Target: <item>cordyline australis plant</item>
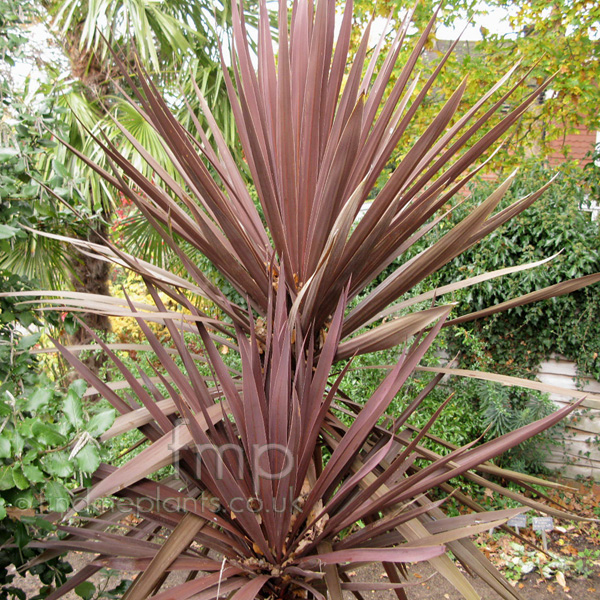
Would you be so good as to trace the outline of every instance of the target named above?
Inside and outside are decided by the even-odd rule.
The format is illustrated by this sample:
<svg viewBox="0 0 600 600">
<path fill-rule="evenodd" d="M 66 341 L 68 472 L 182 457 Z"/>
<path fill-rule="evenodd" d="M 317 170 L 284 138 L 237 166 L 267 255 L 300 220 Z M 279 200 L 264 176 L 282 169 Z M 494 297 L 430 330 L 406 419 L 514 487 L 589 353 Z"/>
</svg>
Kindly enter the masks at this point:
<svg viewBox="0 0 600 600">
<path fill-rule="evenodd" d="M 141 113 L 160 135 L 179 176 L 175 179 L 122 129 L 156 173 L 152 181 L 144 177 L 106 140 L 98 139 L 114 168 L 109 174 L 81 156 L 139 209 L 185 266 L 188 277 L 177 276 L 111 247 L 73 240 L 84 252 L 124 265 L 143 276 L 156 306 L 69 292 L 48 292 L 59 309 L 133 316 L 149 341 L 128 349 L 154 351 L 153 375 L 129 370 L 110 345 L 94 337 L 122 375 L 131 392 L 115 393 L 124 386 L 102 382 L 64 346 L 56 345 L 77 372 L 121 413 L 103 439 L 137 428 L 149 444 L 122 467 L 100 465 L 91 488 L 79 497 L 58 527 L 63 535 L 37 543 L 46 549 L 39 561 L 70 549 L 94 553 L 89 564 L 49 598 L 58 598 L 103 567 L 140 572 L 124 599 L 295 598 L 341 598 L 346 589 L 360 599 L 362 590 L 393 590 L 400 599 L 406 597 L 405 563 L 427 560 L 467 598 L 479 598 L 448 553 L 506 598 L 520 598 L 468 537 L 503 523 L 522 509 L 487 511 L 449 482 L 459 475 L 547 514 L 567 516 L 559 507 L 546 506 L 486 479 L 496 475 L 530 490 L 542 480 L 497 468 L 488 460 L 560 421 L 577 403 L 496 440 L 458 448 L 434 438 L 449 449 L 445 457 L 432 452 L 425 443 L 444 402 L 421 431 L 409 425 L 408 420 L 445 373 L 459 372 L 443 367 L 403 412 L 382 420 L 387 408 L 416 370 L 441 328 L 570 291 L 600 280 L 599 274 L 562 283 L 475 313 L 451 319 L 452 305 L 439 303 L 448 292 L 539 264 L 507 268 L 394 303 L 432 273 L 533 203 L 547 187 L 501 210 L 495 211 L 512 178 L 429 248 L 406 261 L 374 289 L 369 286 L 378 275 L 444 219 L 449 201 L 482 168 L 473 166 L 532 104 L 541 89 L 529 95 L 484 135 L 477 134 L 526 77 L 502 92 L 514 69 L 462 116 L 456 114 L 465 83 L 452 95 L 368 205 L 383 170 L 449 57 L 444 55 L 431 79 L 421 82 L 413 70 L 434 24 L 430 22 L 393 85 L 388 85 L 412 18 L 409 11 L 386 55 L 377 48 L 368 56 L 369 27 L 348 68 L 353 3 L 347 2 L 336 39 L 335 0 L 279 2 L 278 44 L 273 43 L 265 2 L 261 2 L 257 59 L 251 54 L 243 13 L 234 2 L 233 82 L 222 66 L 241 142 L 260 204 L 259 211 L 199 91 L 210 131 L 199 131 L 199 142 L 179 125 L 142 69 L 131 75 L 120 65 Z M 354 356 L 402 345 L 399 359 L 370 398 L 350 399 L 339 388 Z M 216 288 L 182 249 L 182 241 L 206 255 L 247 303 L 240 307 Z M 382 563 L 389 578 L 386 582 L 352 581 L 357 564 Z M 444 501 L 427 497 L 433 490 L 437 499 L 451 494 L 469 513 L 449 519 L 444 512 Z M 112 494 L 115 506 L 96 516 L 80 516 L 89 503 Z M 208 299 L 226 316 L 217 321 L 197 308 L 197 298 Z M 165 324 L 172 344 L 164 347 L 148 326 L 148 321 Z M 217 347 L 224 344 L 239 356 L 240 370 L 223 359 Z M 147 478 L 169 464 L 177 473 L 161 480 Z M 172 570 L 186 574 L 173 588 L 163 584 Z M 166 309 L 159 291 L 178 303 L 180 311 Z M 502 382 L 539 385 L 505 377 Z"/>
</svg>

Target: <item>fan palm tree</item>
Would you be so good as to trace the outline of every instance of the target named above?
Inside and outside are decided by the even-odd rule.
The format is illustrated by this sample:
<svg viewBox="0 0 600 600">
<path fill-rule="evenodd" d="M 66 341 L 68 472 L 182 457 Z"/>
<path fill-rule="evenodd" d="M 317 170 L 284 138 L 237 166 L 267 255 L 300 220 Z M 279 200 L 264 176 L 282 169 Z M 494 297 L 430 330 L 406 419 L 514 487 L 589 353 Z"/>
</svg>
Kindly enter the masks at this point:
<svg viewBox="0 0 600 600">
<path fill-rule="evenodd" d="M 176 171 L 168 165 L 167 156 L 155 131 L 126 100 L 112 55 L 108 50 L 107 37 L 120 47 L 131 49 L 122 59 L 129 62 L 135 60 L 131 48 L 137 48 L 137 58 L 156 74 L 163 93 L 175 98 L 183 93 L 192 103 L 170 104 L 184 124 L 190 126 L 192 117 L 204 121 L 191 85 L 200 88 L 231 148 L 235 147 L 236 139 L 230 108 L 222 100 L 226 93 L 222 69 L 218 57 L 218 39 L 228 35 L 231 19 L 228 2 L 217 9 L 211 3 L 132 1 L 89 2 L 78 0 L 48 2 L 47 11 L 54 16 L 53 26 L 70 61 L 71 75 L 66 77 L 49 64 L 47 74 L 49 81 L 41 87 L 61 116 L 56 131 L 87 156 L 108 169 L 104 153 L 86 133 L 90 130 L 107 137 L 146 174 L 151 174 L 128 137 L 132 136 L 138 142 L 177 177 Z M 34 214 L 27 224 L 33 227 L 100 242 L 110 237 L 114 208 L 119 205 L 120 197 L 84 163 L 61 145 L 52 149 L 46 148 L 30 166 L 37 179 L 47 183 L 58 177 L 60 181 L 52 187 L 62 189 L 59 202 L 68 203 L 81 218 L 64 218 L 64 208 L 41 190 L 41 198 L 54 203 L 43 217 L 43 226 Z M 53 287 L 68 281 L 78 291 L 108 295 L 110 265 L 67 247 L 60 241 L 41 238 L 33 234 L 14 240 L 12 252 L 0 258 L 2 266 Z M 156 234 L 146 225 L 133 219 L 122 227 L 124 242 L 139 251 L 142 256 L 163 264 L 172 259 Z M 85 320 L 93 329 L 107 331 L 111 324 L 105 316 L 89 314 Z M 80 328 L 73 343 L 88 343 L 90 337 Z"/>
</svg>

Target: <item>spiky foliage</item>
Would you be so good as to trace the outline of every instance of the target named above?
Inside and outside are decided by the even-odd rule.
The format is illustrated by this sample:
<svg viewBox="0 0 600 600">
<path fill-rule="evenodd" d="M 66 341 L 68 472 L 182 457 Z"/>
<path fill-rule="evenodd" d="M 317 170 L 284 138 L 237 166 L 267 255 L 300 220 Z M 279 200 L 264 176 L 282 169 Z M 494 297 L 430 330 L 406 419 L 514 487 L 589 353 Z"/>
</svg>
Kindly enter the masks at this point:
<svg viewBox="0 0 600 600">
<path fill-rule="evenodd" d="M 111 346 L 95 338 L 123 376 L 132 393 L 116 394 L 124 385 L 103 383 L 63 346 L 56 345 L 82 377 L 122 413 L 104 439 L 137 427 L 150 444 L 119 469 L 103 464 L 94 475 L 95 482 L 67 516 L 75 519 L 94 499 L 114 495 L 114 508 L 77 526 L 58 525 L 68 535 L 41 543 L 48 557 L 72 548 L 96 554 L 88 566 L 49 598 L 57 598 L 102 567 L 141 571 L 125 599 L 237 598 L 342 598 L 343 591 L 391 589 L 404 599 L 404 562 L 427 560 L 467 598 L 479 597 L 445 551 L 479 575 L 504 598 L 520 598 L 467 537 L 503 523 L 520 510 L 488 512 L 448 482 L 459 475 L 557 517 L 566 514 L 487 480 L 497 474 L 528 489 L 541 480 L 498 469 L 488 460 L 557 422 L 574 407 L 568 407 L 530 425 L 484 444 L 472 443 L 437 456 L 424 442 L 444 403 L 421 431 L 407 424 L 410 416 L 451 366 L 441 370 L 400 415 L 381 420 L 443 326 L 566 292 L 600 280 L 600 274 L 557 285 L 483 311 L 448 320 L 453 305 L 437 304 L 440 297 L 456 289 L 537 265 L 510 267 L 395 303 L 435 270 L 530 205 L 546 188 L 495 213 L 511 178 L 431 247 L 410 259 L 366 295 L 374 278 L 444 219 L 447 204 L 481 167 L 473 166 L 534 101 L 539 91 L 528 95 L 488 133 L 478 138 L 477 131 L 512 95 L 524 78 L 502 93 L 511 71 L 462 117 L 455 114 L 464 85 L 454 93 L 368 205 L 369 199 L 396 145 L 431 90 L 448 56 L 443 57 L 435 74 L 421 86 L 413 70 L 434 24 L 432 19 L 393 86 L 387 85 L 412 19 L 409 11 L 385 57 L 375 48 L 367 62 L 369 28 L 347 70 L 353 4 L 347 2 L 336 40 L 334 0 L 296 1 L 290 11 L 281 0 L 276 55 L 265 5 L 262 1 L 256 69 L 243 16 L 234 3 L 234 82 L 223 68 L 241 142 L 260 203 L 259 211 L 203 99 L 199 98 L 212 129 L 200 145 L 173 117 L 144 72 L 122 73 L 136 94 L 140 113 L 155 128 L 184 184 L 180 184 L 123 129 L 124 134 L 154 170 L 154 179 L 146 178 L 106 140 L 98 139 L 114 169 L 111 174 L 87 162 L 136 205 L 187 267 L 189 278 L 178 277 L 109 245 L 74 242 L 87 252 L 133 269 L 145 279 L 156 306 L 66 292 L 51 292 L 50 307 L 133 316 L 145 334 L 149 345 L 130 348 L 155 352 L 154 375 L 130 372 Z M 352 361 L 333 371 L 335 362 L 402 344 L 401 356 L 372 396 L 357 403 L 340 392 L 340 384 Z M 214 286 L 182 249 L 182 241 L 206 255 L 248 304 L 241 307 Z M 387 583 L 351 581 L 356 563 L 381 562 L 390 578 Z M 427 497 L 432 490 L 453 496 L 472 513 L 451 519 L 443 513 L 444 502 Z M 196 308 L 195 296 L 211 300 L 226 317 L 219 322 Z M 146 322 L 162 322 L 171 334 L 172 346 L 164 348 Z M 186 581 L 169 590 L 162 588 L 169 571 L 189 571 Z M 164 481 L 148 478 L 167 464 L 177 469 Z M 167 310 L 158 291 L 180 303 L 180 312 Z M 225 362 L 216 346 L 225 345 L 239 362 Z M 123 525 L 124 513 L 137 515 Z"/>
</svg>

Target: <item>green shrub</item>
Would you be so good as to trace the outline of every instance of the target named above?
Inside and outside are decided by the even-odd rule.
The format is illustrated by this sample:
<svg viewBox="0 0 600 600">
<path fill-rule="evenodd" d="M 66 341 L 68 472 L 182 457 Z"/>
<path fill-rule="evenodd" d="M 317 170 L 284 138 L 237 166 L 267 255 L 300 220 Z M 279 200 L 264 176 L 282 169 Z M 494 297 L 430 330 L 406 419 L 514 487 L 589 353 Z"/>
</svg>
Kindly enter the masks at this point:
<svg viewBox="0 0 600 600">
<path fill-rule="evenodd" d="M 590 221 L 590 213 L 582 210 L 591 182 L 585 175 L 590 172 L 572 163 L 560 166 L 559 178 L 537 203 L 475 246 L 455 259 L 436 275 L 435 285 L 441 285 L 463 278 L 510 265 L 540 260 L 561 252 L 558 256 L 541 268 L 511 275 L 456 293 L 455 298 L 462 313 L 471 312 L 561 281 L 565 277 L 581 277 L 600 270 L 600 247 L 599 222 Z M 583 289 L 568 295 L 499 313 L 486 320 L 465 324 L 465 329 L 482 340 L 494 368 L 502 373 L 533 378 L 540 363 L 555 352 L 577 362 L 579 370 L 600 380 L 600 361 L 597 354 L 600 343 L 600 297 L 595 287 Z M 507 195 L 507 203 L 530 193 L 556 172 L 549 167 L 532 161 L 524 168 Z M 471 187 L 472 195 L 467 203 L 478 203 L 494 188 L 492 183 L 480 182 Z M 461 349 L 464 354 L 464 364 L 476 365 L 478 360 L 458 338 L 452 338 L 451 349 Z"/>
<path fill-rule="evenodd" d="M 98 468 L 103 452 L 96 441 L 115 420 L 114 409 L 94 405 L 90 411 L 86 409 L 83 397 L 88 385 L 82 380 L 74 381 L 66 392 L 58 390 L 54 382 L 41 373 L 38 358 L 32 352 L 42 333 L 42 325 L 30 305 L 20 303 L 14 298 L 3 296 L 0 300 L 0 499 L 0 582 L 2 586 L 1 598 L 15 597 L 25 599 L 24 593 L 11 585 L 15 575 L 9 573 L 8 567 L 12 565 L 23 574 L 27 571 L 38 576 L 42 586 L 42 598 L 53 587 L 62 585 L 73 568 L 60 556 L 33 566 L 27 564 L 43 551 L 34 544 L 56 529 L 43 515 L 50 513 L 70 509 L 72 494 L 77 487 L 91 484 L 90 475 Z M 31 285 L 17 276 L 3 272 L 0 281 L 0 288 L 6 292 L 27 289 Z"/>
</svg>

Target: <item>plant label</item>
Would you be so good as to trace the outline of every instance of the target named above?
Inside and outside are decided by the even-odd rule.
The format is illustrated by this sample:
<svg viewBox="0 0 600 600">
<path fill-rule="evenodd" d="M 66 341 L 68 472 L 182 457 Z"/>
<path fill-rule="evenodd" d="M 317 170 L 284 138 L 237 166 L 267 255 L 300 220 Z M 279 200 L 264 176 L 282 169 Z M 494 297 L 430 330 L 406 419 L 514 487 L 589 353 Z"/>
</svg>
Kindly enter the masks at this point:
<svg viewBox="0 0 600 600">
<path fill-rule="evenodd" d="M 527 517 L 524 513 L 513 517 L 507 521 L 507 525 L 514 528 L 518 536 L 520 533 L 520 528 L 526 527 L 527 523 Z"/>
<path fill-rule="evenodd" d="M 511 527 L 522 528 L 526 527 L 527 523 L 527 515 L 524 514 L 520 514 L 508 520 L 506 524 Z"/>
<path fill-rule="evenodd" d="M 542 536 L 543 548 L 546 553 L 548 551 L 546 531 L 550 531 L 554 529 L 553 520 L 551 517 L 534 517 L 532 520 L 532 526 L 535 531 L 540 531 Z"/>
<path fill-rule="evenodd" d="M 534 517 L 532 520 L 532 528 L 536 531 L 551 531 L 554 529 L 553 518 L 551 517 Z"/>
</svg>

